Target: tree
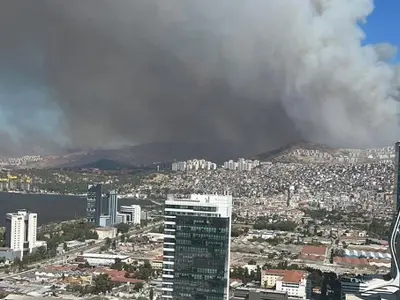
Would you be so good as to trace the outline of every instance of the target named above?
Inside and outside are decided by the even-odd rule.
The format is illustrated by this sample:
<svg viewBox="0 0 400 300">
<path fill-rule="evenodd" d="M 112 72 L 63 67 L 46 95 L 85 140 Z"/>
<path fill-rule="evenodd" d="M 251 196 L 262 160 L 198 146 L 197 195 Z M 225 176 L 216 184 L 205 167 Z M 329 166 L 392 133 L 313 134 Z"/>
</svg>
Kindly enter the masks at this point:
<svg viewBox="0 0 400 300">
<path fill-rule="evenodd" d="M 149 294 L 149 296 L 150 300 L 154 300 L 154 290 L 155 289 L 151 288 Z"/>
<path fill-rule="evenodd" d="M 124 265 L 124 262 L 123 264 L 120 258 L 116 258 L 115 261 L 115 263 L 111 265 L 111 268 L 117 270 L 121 271 L 123 269 Z"/>
<path fill-rule="evenodd" d="M 137 291 L 139 291 L 143 288 L 144 284 L 140 282 L 139 282 L 134 285 L 134 289 Z"/>
<path fill-rule="evenodd" d="M 147 280 L 153 275 L 153 270 L 151 265 L 148 260 L 146 260 L 143 265 L 139 266 L 138 270 L 136 272 L 136 276 L 138 279 Z"/>
<path fill-rule="evenodd" d="M 105 240 L 105 246 L 108 248 L 106 249 L 110 248 L 112 241 L 109 237 L 106 237 Z"/>
<path fill-rule="evenodd" d="M 97 293 L 104 293 L 112 291 L 113 285 L 108 274 L 101 274 L 97 276 L 94 281 L 94 291 Z"/>
<path fill-rule="evenodd" d="M 117 231 L 119 233 L 123 233 L 121 234 L 127 233 L 129 232 L 129 228 L 130 228 L 129 224 L 124 223 L 120 223 L 116 225 Z"/>
<path fill-rule="evenodd" d="M 255 265 L 258 263 L 253 259 L 252 259 L 247 263 L 250 265 Z"/>
</svg>

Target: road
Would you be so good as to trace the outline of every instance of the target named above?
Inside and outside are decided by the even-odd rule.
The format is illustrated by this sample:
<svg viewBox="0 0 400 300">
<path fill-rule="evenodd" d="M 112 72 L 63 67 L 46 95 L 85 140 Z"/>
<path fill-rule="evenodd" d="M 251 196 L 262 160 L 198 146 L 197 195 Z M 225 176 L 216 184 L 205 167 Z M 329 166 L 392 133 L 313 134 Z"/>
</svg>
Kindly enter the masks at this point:
<svg viewBox="0 0 400 300">
<path fill-rule="evenodd" d="M 20 276 L 26 273 L 34 271 L 38 269 L 37 266 L 41 268 L 46 266 L 62 264 L 66 262 L 66 256 L 70 260 L 74 259 L 82 252 L 91 253 L 96 252 L 105 244 L 105 240 L 99 240 L 93 245 L 81 247 L 67 252 L 62 255 L 57 256 L 47 260 L 38 261 L 27 265 L 28 270 L 16 273 L 10 274 L 6 274 L 4 273 L 0 274 L 0 279 L 5 280 L 3 279 L 8 279 L 13 277 Z M 160 221 L 155 223 L 150 224 L 143 228 L 139 229 L 133 229 L 126 234 L 130 235 L 150 232 L 151 230 L 160 226 L 164 221 Z"/>
</svg>

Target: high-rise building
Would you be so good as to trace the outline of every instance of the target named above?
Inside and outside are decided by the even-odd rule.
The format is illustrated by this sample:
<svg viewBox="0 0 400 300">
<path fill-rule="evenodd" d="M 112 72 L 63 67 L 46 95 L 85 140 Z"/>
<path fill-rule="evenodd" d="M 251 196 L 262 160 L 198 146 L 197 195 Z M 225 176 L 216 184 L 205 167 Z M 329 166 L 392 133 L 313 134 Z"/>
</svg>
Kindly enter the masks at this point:
<svg viewBox="0 0 400 300">
<path fill-rule="evenodd" d="M 110 224 L 113 225 L 117 223 L 118 204 L 118 196 L 116 190 L 113 190 L 107 193 L 108 210 L 108 214 L 110 217 Z"/>
<path fill-rule="evenodd" d="M 101 216 L 103 212 L 102 189 L 102 185 L 100 184 L 90 184 L 89 186 L 88 184 L 87 199 L 87 213 L 86 218 L 88 223 L 92 223 L 98 226 L 99 226 L 100 222 L 100 216 Z"/>
<path fill-rule="evenodd" d="M 127 223 L 136 224 L 140 225 L 141 221 L 141 209 L 140 205 L 131 205 L 129 206 L 121 206 L 120 209 L 120 214 L 124 214 L 126 217 L 126 219 Z"/>
<path fill-rule="evenodd" d="M 395 181 L 394 190 L 394 203 L 393 205 L 396 217 L 398 213 L 400 208 L 400 167 L 399 169 L 400 163 L 400 142 L 396 142 L 395 145 L 395 166 L 394 183 Z M 397 270 L 395 264 L 394 258 L 392 254 L 391 271 L 391 275 L 393 278 L 396 277 Z M 395 247 L 397 251 L 397 253 L 400 253 L 400 236 L 398 235 L 397 235 L 394 242 L 395 242 Z M 394 216 L 394 220 L 392 223 L 392 228 L 391 228 L 393 231 L 394 224 L 396 219 Z M 389 242 L 391 237 L 389 235 Z"/>
<path fill-rule="evenodd" d="M 20 258 L 22 259 L 24 253 L 31 253 L 36 248 L 37 228 L 37 214 L 28 212 L 24 210 L 21 210 L 16 213 L 6 213 L 6 225 L 5 242 L 5 246 L 11 249 L 16 252 L 20 252 Z"/>
<path fill-rule="evenodd" d="M 375 293 L 380 295 L 384 294 L 385 289 L 389 293 L 393 293 L 397 300 L 400 298 L 399 292 L 400 288 L 400 208 L 400 167 L 399 169 L 400 161 L 400 141 L 395 144 L 395 167 L 394 206 L 395 214 L 390 231 L 389 242 L 389 246 L 392 259 L 391 268 L 391 280 L 387 281 L 382 280 L 373 282 L 371 281 L 366 284 L 367 285 L 362 291 L 363 294 Z"/>
<path fill-rule="evenodd" d="M 162 299 L 185 300 L 229 300 L 229 279 L 230 245 L 232 202 L 232 196 L 228 195 L 221 196 L 217 195 L 202 195 L 192 194 L 189 199 L 179 199 L 169 196 L 165 203 L 165 211 L 164 234 Z"/>
</svg>

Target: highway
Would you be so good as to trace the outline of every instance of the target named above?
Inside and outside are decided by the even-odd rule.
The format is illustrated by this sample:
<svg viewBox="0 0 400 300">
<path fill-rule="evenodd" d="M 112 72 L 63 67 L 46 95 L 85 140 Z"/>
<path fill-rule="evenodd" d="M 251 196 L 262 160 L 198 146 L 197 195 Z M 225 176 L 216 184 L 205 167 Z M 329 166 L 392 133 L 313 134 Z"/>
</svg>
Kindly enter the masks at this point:
<svg viewBox="0 0 400 300">
<path fill-rule="evenodd" d="M 24 270 L 24 271 L 11 274 L 6 274 L 4 273 L 0 274 L 0 279 L 4 280 L 9 279 L 13 277 L 20 276 L 26 273 L 34 271 L 38 269 L 38 265 L 41 268 L 46 266 L 62 264 L 66 262 L 66 257 L 68 261 L 69 260 L 74 260 L 81 252 L 92 253 L 96 252 L 105 244 L 105 240 L 99 240 L 93 245 L 77 248 L 47 260 L 37 261 L 27 265 L 28 270 Z M 143 233 L 149 233 L 153 229 L 159 227 L 164 221 L 160 221 L 155 223 L 150 224 L 143 228 L 139 229 L 133 229 L 126 234 L 131 235 Z M 114 238 L 118 240 L 118 237 Z"/>
</svg>

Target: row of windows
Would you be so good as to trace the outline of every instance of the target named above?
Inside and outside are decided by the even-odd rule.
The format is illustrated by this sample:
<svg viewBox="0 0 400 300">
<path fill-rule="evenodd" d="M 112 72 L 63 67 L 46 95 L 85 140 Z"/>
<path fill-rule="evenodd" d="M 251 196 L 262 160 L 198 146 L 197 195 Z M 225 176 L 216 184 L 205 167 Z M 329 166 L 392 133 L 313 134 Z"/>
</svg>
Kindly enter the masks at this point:
<svg viewBox="0 0 400 300">
<path fill-rule="evenodd" d="M 175 209 L 188 209 L 196 211 L 203 211 L 216 212 L 216 207 L 197 206 L 177 205 L 166 205 L 166 208 Z"/>
<path fill-rule="evenodd" d="M 175 236 L 176 240 L 183 238 L 184 239 L 192 239 L 192 240 L 197 239 L 218 240 L 226 240 L 226 243 L 229 239 L 227 235 L 218 234 L 202 233 L 178 232 L 176 232 Z"/>
<path fill-rule="evenodd" d="M 188 232 L 195 232 L 214 233 L 220 233 L 224 234 L 228 233 L 228 228 L 219 228 L 203 226 L 188 226 L 176 225 L 176 227 L 172 227 L 170 228 L 175 228 L 179 231 Z"/>
</svg>

